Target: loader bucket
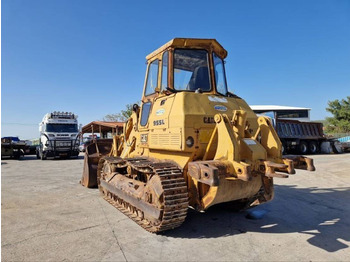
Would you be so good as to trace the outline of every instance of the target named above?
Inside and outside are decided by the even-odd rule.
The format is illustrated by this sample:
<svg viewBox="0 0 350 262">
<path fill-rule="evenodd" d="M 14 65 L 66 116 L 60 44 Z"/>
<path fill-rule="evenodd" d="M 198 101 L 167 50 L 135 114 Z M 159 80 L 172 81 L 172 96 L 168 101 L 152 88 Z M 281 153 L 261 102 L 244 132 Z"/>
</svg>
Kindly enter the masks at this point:
<svg viewBox="0 0 350 262">
<path fill-rule="evenodd" d="M 97 168 L 100 158 L 110 153 L 112 146 L 113 139 L 100 139 L 94 141 L 90 144 L 87 146 L 84 157 L 84 164 L 82 177 L 80 183 L 84 186 L 90 188 L 95 188 L 98 186 L 97 179 Z"/>
</svg>

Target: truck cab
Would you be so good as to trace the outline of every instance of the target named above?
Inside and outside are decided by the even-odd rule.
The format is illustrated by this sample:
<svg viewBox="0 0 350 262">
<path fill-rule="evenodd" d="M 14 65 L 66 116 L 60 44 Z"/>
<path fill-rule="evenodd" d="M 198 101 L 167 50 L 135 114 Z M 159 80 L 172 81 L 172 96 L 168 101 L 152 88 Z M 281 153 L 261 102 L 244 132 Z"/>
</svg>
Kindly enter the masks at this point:
<svg viewBox="0 0 350 262">
<path fill-rule="evenodd" d="M 43 160 L 47 158 L 56 158 L 65 157 L 78 156 L 79 152 L 79 136 L 78 123 L 77 118 L 78 116 L 72 113 L 64 112 L 58 112 L 54 111 L 56 112 L 49 113 L 45 115 L 41 123 L 39 124 L 40 140 L 39 146 L 37 148 L 37 158 L 41 158 Z"/>
</svg>

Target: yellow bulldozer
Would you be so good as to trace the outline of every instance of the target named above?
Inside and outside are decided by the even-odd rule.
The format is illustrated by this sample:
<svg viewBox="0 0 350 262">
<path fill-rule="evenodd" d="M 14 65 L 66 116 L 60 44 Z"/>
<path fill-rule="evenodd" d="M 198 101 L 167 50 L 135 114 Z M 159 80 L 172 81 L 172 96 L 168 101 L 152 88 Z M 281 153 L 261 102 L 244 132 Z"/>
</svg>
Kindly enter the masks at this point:
<svg viewBox="0 0 350 262">
<path fill-rule="evenodd" d="M 227 202 L 232 204 L 239 203 L 246 207 L 252 207 L 271 200 L 274 196 L 273 177 L 285 178 L 295 173 L 295 168 L 315 170 L 312 159 L 302 156 L 282 157 L 280 141 L 269 119 L 255 114 L 243 99 L 228 91 L 225 73 L 224 62 L 228 52 L 214 39 L 199 39 L 175 38 L 147 56 L 147 69 L 141 105 L 134 105 L 132 115 L 124 125 L 123 134 L 114 136 L 112 144 L 97 140 L 86 148 L 83 176 L 81 183 L 88 187 L 98 186 L 105 199 L 149 232 L 158 232 L 178 227 L 184 222 L 189 206 L 201 212 L 216 204 Z"/>
</svg>

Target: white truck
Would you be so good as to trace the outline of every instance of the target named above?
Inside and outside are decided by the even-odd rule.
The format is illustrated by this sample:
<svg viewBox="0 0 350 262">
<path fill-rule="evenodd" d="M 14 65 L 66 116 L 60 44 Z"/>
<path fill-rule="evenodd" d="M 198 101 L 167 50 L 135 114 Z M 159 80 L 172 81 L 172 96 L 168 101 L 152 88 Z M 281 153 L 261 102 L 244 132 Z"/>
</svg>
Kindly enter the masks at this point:
<svg viewBox="0 0 350 262">
<path fill-rule="evenodd" d="M 56 112 L 49 113 L 45 115 L 42 121 L 39 125 L 40 138 L 39 145 L 36 150 L 36 154 L 38 159 L 57 158 L 64 157 L 68 158 L 72 156 L 79 156 L 79 137 L 78 122 L 77 120 L 78 116 L 70 112 L 58 112 L 54 111 Z"/>
</svg>

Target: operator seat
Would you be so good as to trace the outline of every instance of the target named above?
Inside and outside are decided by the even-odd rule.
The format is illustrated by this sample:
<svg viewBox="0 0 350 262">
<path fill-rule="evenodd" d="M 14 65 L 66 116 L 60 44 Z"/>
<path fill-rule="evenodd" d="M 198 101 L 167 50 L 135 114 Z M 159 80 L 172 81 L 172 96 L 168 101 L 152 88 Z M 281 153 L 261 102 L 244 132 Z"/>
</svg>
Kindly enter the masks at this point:
<svg viewBox="0 0 350 262">
<path fill-rule="evenodd" d="M 199 88 L 203 91 L 209 91 L 210 89 L 210 81 L 209 76 L 208 67 L 197 67 L 194 71 L 190 81 L 189 84 L 189 90 L 194 91 L 198 89 Z"/>
</svg>

